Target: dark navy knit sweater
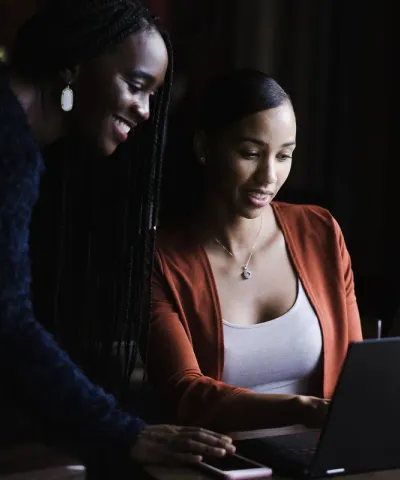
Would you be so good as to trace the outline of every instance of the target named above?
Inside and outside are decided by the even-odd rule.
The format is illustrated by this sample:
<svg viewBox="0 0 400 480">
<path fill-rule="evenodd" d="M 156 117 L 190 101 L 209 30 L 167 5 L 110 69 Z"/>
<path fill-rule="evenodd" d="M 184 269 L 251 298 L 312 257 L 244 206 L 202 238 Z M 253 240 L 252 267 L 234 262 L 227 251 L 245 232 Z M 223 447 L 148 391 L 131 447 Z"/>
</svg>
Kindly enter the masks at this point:
<svg viewBox="0 0 400 480">
<path fill-rule="evenodd" d="M 7 385 L 1 384 L 11 395 L 22 399 L 26 410 L 35 416 L 53 435 L 53 440 L 85 456 L 101 455 L 114 451 L 120 454 L 126 453 L 145 424 L 139 419 L 131 416 L 117 408 L 114 398 L 91 383 L 34 317 L 30 297 L 31 276 L 28 244 L 32 211 L 37 200 L 40 178 L 43 168 L 42 157 L 28 125 L 24 111 L 10 88 L 5 68 L 0 66 L 0 377 L 9 379 Z"/>
</svg>

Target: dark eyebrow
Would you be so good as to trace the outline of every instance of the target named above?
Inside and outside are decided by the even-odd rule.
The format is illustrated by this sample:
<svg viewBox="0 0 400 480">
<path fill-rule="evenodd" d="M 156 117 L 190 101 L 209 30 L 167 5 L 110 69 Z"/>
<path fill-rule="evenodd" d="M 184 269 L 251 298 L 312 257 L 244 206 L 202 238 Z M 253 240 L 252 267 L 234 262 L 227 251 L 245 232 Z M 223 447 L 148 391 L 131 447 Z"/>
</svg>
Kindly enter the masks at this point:
<svg viewBox="0 0 400 480">
<path fill-rule="evenodd" d="M 245 141 L 249 142 L 254 143 L 260 146 L 264 146 L 267 145 L 263 141 L 256 138 L 250 137 L 243 137 L 240 141 L 247 142 Z M 281 148 L 289 147 L 291 146 L 295 146 L 297 142 L 293 141 L 291 142 L 287 142 L 281 145 Z"/>
<path fill-rule="evenodd" d="M 129 76 L 136 79 L 141 79 L 146 81 L 150 83 L 154 83 L 156 81 L 155 77 L 148 73 L 142 70 L 132 70 L 128 72 L 128 74 Z"/>
<path fill-rule="evenodd" d="M 256 138 L 250 137 L 242 137 L 240 140 L 243 142 L 249 142 L 254 143 L 260 146 L 265 146 L 265 142 L 262 141 Z"/>
</svg>

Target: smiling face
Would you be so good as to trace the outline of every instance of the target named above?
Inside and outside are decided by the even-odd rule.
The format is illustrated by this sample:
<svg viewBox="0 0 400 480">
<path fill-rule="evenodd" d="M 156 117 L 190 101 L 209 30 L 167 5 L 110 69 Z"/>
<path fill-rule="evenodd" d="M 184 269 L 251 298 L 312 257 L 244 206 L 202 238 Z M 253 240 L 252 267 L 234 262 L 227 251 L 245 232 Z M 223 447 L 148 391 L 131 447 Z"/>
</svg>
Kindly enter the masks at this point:
<svg viewBox="0 0 400 480">
<path fill-rule="evenodd" d="M 154 29 L 147 29 L 131 35 L 118 45 L 110 52 L 97 57 L 79 66 L 77 77 L 71 86 L 74 92 L 74 109 L 67 114 L 70 128 L 82 136 L 101 155 L 111 155 L 120 143 L 126 141 L 130 132 L 134 130 L 136 125 L 148 119 L 150 115 L 150 99 L 159 87 L 163 83 L 168 63 L 168 56 L 165 44 L 160 34 Z"/>
<path fill-rule="evenodd" d="M 296 122 L 293 108 L 289 101 L 285 101 L 281 106 L 251 115 L 229 126 L 221 132 L 204 138 L 201 147 L 196 150 L 204 152 L 205 160 L 204 164 L 209 194 L 230 214 L 247 218 L 255 218 L 259 216 L 272 200 L 286 181 L 290 172 L 293 152 L 295 148 L 296 136 Z"/>
</svg>

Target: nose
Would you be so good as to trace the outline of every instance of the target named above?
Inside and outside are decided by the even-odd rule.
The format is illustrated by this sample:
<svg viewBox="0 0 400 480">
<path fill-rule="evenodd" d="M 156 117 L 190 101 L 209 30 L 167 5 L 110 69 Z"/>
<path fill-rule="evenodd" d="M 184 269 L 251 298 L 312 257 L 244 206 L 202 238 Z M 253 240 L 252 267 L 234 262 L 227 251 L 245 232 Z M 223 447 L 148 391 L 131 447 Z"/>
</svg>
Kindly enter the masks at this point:
<svg viewBox="0 0 400 480">
<path fill-rule="evenodd" d="M 272 185 L 277 183 L 277 175 L 275 158 L 271 156 L 267 156 L 267 157 L 263 159 L 259 162 L 258 167 L 256 173 L 256 180 L 259 185 Z"/>
<path fill-rule="evenodd" d="M 149 119 L 150 115 L 150 99 L 149 95 L 144 95 L 139 99 L 134 99 L 136 100 L 132 105 L 132 109 L 135 117 L 135 121 L 142 122 L 143 122 Z"/>
</svg>

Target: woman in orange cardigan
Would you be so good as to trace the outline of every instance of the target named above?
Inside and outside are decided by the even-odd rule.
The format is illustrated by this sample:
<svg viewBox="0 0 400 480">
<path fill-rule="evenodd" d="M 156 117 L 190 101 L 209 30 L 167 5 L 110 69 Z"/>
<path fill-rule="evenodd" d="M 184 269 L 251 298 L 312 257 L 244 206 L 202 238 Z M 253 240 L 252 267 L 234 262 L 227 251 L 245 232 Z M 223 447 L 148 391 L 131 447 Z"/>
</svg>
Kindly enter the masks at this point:
<svg viewBox="0 0 400 480">
<path fill-rule="evenodd" d="M 187 182 L 200 201 L 197 210 L 181 185 L 181 197 L 192 210 L 191 219 L 159 232 L 153 280 L 153 307 L 147 356 L 147 368 L 150 380 L 167 402 L 171 421 L 229 431 L 275 427 L 300 423 L 309 426 L 320 426 L 333 391 L 350 342 L 362 338 L 350 259 L 340 228 L 329 212 L 319 207 L 272 202 L 274 198 L 289 176 L 296 142 L 296 122 L 292 104 L 288 96 L 272 78 L 255 70 L 238 70 L 214 80 L 206 90 L 202 99 L 194 145 L 200 169 L 196 176 L 201 182 L 201 191 L 195 191 L 193 181 Z"/>
</svg>

